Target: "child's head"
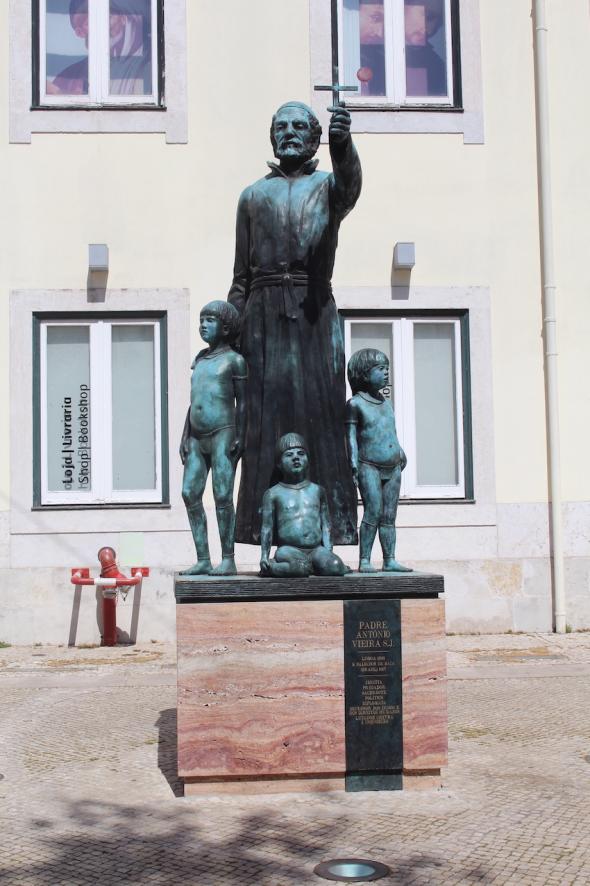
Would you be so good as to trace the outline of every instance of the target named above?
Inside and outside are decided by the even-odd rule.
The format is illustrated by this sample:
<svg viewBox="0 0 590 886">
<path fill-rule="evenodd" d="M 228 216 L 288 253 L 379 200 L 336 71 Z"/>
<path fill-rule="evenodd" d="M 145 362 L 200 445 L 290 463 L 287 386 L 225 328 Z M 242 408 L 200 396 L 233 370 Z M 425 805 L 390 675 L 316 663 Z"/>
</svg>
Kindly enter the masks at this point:
<svg viewBox="0 0 590 886">
<path fill-rule="evenodd" d="M 309 457 L 308 448 L 304 438 L 300 435 L 295 433 L 290 433 L 281 437 L 276 446 L 275 452 L 276 464 L 285 479 L 289 479 L 293 481 L 306 478 L 309 464 Z"/>
<path fill-rule="evenodd" d="M 367 390 L 369 386 L 369 378 L 372 370 L 378 366 L 382 366 L 389 367 L 389 361 L 386 355 L 377 349 L 367 348 L 355 352 L 351 357 L 348 363 L 347 371 L 349 383 L 353 393 Z"/>
<path fill-rule="evenodd" d="M 289 433 L 282 436 L 277 442 L 275 449 L 275 461 L 278 466 L 280 464 L 282 456 L 287 450 L 294 449 L 303 449 L 308 455 L 308 448 L 305 439 L 300 435 L 296 433 Z"/>
<path fill-rule="evenodd" d="M 212 319 L 218 321 L 218 326 L 215 332 L 221 340 L 234 341 L 238 336 L 240 329 L 240 316 L 238 311 L 231 303 L 219 300 L 215 300 L 210 302 L 203 307 L 200 313 L 200 333 L 204 340 L 209 342 L 209 335 L 203 333 L 207 333 L 207 326 L 213 326 L 216 324 L 210 324 Z"/>
</svg>

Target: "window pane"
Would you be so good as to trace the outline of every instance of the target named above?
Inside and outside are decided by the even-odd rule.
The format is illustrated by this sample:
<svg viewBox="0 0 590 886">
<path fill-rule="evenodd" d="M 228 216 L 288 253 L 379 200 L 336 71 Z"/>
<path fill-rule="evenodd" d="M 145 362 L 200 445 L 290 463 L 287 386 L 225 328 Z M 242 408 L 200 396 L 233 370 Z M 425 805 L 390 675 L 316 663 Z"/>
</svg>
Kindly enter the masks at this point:
<svg viewBox="0 0 590 886">
<path fill-rule="evenodd" d="M 344 74 L 346 86 L 358 85 L 362 96 L 386 96 L 385 59 L 385 31 L 384 0 L 344 0 L 343 7 Z"/>
<path fill-rule="evenodd" d="M 151 0 L 110 0 L 109 8 L 110 14 L 110 95 L 152 95 L 152 19 Z"/>
<path fill-rule="evenodd" d="M 419 485 L 454 485 L 458 483 L 458 465 L 456 423 L 457 411 L 456 396 L 455 327 L 447 323 L 414 323 L 414 356 L 416 435 L 417 481 Z"/>
<path fill-rule="evenodd" d="M 46 384 L 47 406 L 47 470 L 49 491 L 89 491 L 91 487 L 90 398 L 90 367 L 89 326 L 47 326 Z"/>
<path fill-rule="evenodd" d="M 154 350 L 154 327 L 149 325 L 112 325 L 112 434 L 113 490 L 156 489 L 156 476 Z"/>
<path fill-rule="evenodd" d="M 46 94 L 51 95 L 88 95 L 88 42 L 89 24 L 87 0 L 46 0 Z"/>
<path fill-rule="evenodd" d="M 390 323 L 361 323 L 351 322 L 351 355 L 357 351 L 364 348 L 370 348 L 378 350 L 384 353 L 388 358 L 390 365 L 390 379 L 392 379 L 393 365 L 392 327 Z M 383 392 L 388 398 L 391 394 L 391 388 L 386 388 Z"/>
<path fill-rule="evenodd" d="M 446 55 L 447 25 L 445 18 L 446 0 L 405 0 L 404 12 L 405 18 L 406 88 L 406 94 L 410 97 L 444 96 L 448 95 Z"/>
</svg>

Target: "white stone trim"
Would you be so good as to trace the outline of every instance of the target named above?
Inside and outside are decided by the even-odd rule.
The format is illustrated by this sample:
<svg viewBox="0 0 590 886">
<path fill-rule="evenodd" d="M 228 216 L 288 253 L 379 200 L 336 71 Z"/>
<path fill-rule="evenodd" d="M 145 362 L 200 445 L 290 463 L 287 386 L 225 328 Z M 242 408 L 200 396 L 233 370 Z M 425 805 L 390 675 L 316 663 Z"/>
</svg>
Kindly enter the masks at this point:
<svg viewBox="0 0 590 886">
<path fill-rule="evenodd" d="M 88 301 L 87 290 L 18 290 L 10 292 L 10 421 L 11 509 L 10 532 L 13 543 L 16 535 L 49 535 L 89 533 L 180 531 L 187 529 L 185 509 L 181 499 L 182 468 L 178 454 L 178 445 L 190 396 L 189 299 L 188 291 L 180 289 L 130 289 L 126 290 L 107 290 L 103 302 Z M 166 311 L 168 332 L 168 421 L 170 508 L 158 508 L 147 504 L 143 507 L 100 508 L 60 510 L 46 508 L 33 510 L 33 357 L 32 345 L 33 313 L 66 311 L 78 316 L 86 312 L 143 311 Z M 36 562 L 33 547 L 28 547 L 31 567 Z M 66 545 L 62 554 L 67 560 Z M 186 385 L 178 384 L 185 378 Z"/>
<path fill-rule="evenodd" d="M 135 109 L 75 109 L 31 108 L 32 90 L 32 21 L 31 3 L 24 0 L 9 0 L 9 143 L 30 143 L 33 133 L 165 133 L 167 143 L 186 143 L 188 139 L 187 86 L 187 39 L 186 0 L 166 0 L 164 19 L 165 89 L 165 108 Z"/>
<path fill-rule="evenodd" d="M 352 114 L 352 133 L 448 133 L 463 134 L 464 144 L 484 144 L 483 105 L 479 0 L 460 0 L 460 33 L 462 96 L 463 110 L 401 110 L 385 106 L 369 110 L 355 105 L 354 100 L 343 96 Z M 330 4 L 322 0 L 310 0 L 311 104 L 323 127 L 322 141 L 327 142 L 329 115 L 326 109 L 330 93 L 314 91 L 314 84 L 331 84 L 331 39 Z"/>
</svg>

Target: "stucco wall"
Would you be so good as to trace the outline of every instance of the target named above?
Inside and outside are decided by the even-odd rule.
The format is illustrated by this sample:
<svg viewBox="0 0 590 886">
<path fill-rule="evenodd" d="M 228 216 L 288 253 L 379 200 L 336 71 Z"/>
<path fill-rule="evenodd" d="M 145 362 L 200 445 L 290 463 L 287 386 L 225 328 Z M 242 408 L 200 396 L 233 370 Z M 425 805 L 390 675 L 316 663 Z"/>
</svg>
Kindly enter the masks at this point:
<svg viewBox="0 0 590 886">
<path fill-rule="evenodd" d="M 417 261 L 410 280 L 413 290 L 481 287 L 490 294 L 486 346 L 489 350 L 490 439 L 473 453 L 494 480 L 486 519 L 475 519 L 467 504 L 458 522 L 445 504 L 418 519 L 411 508 L 400 508 L 400 556 L 448 574 L 450 629 L 519 629 L 550 625 L 544 380 L 543 376 L 531 2 L 480 0 L 485 141 L 482 145 L 464 144 L 461 135 L 359 135 L 356 140 L 365 172 L 361 201 L 342 227 L 333 284 L 339 289 L 390 287 L 393 244 L 402 239 L 416 242 Z M 309 10 L 307 0 L 289 2 L 228 0 L 223 5 L 190 0 L 188 6 L 188 144 L 167 144 L 163 134 L 34 134 L 30 145 L 8 144 L 8 90 L 5 70 L 0 83 L 0 185 L 3 195 L 0 234 L 0 395 L 10 403 L 8 302 L 10 290 L 76 290 L 84 302 L 88 242 L 107 242 L 110 250 L 109 289 L 189 289 L 191 310 L 190 352 L 200 346 L 196 330 L 199 306 L 211 298 L 223 298 L 231 282 L 235 205 L 242 187 L 266 173 L 265 161 L 271 158 L 268 129 L 272 112 L 285 98 L 310 98 Z M 588 570 L 590 559 L 590 475 L 587 465 L 590 312 L 587 305 L 590 271 L 586 257 L 587 208 L 590 203 L 589 128 L 585 108 L 589 69 L 590 12 L 586 0 L 548 0 L 558 317 L 562 462 L 566 523 L 568 623 L 590 626 Z M 2 591 L 16 606 L 41 605 L 48 612 L 61 597 L 64 566 L 94 564 L 95 549 L 109 538 L 95 535 L 96 519 L 82 516 L 77 534 L 39 538 L 14 527 L 9 537 L 11 493 L 9 434 L 0 432 L 0 559 Z M 191 558 L 189 531 L 175 526 L 168 535 L 146 533 L 146 559 L 161 570 L 162 601 L 154 605 L 154 633 L 173 623 L 157 614 L 169 610 L 172 569 Z M 0 638 L 50 640 L 62 634 L 36 635 L 21 618 L 0 624 Z M 173 408 L 181 412 L 188 395 L 189 365 L 170 385 Z M 0 5 L 0 30 L 7 59 L 7 4 Z M 128 532 L 127 518 L 112 525 L 112 532 Z M 242 550 L 241 562 L 255 563 L 255 551 Z M 30 501 L 13 501 L 13 512 L 29 509 Z M 329 163 L 327 147 L 320 147 L 320 164 Z M 173 504 L 180 508 L 180 490 L 172 487 Z"/>
</svg>

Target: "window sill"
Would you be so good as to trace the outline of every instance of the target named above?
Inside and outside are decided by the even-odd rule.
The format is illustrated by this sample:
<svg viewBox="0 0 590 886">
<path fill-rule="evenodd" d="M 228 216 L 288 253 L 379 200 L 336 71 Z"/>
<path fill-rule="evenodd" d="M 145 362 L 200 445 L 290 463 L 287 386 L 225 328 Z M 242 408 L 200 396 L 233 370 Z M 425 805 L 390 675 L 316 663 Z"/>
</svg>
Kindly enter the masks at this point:
<svg viewBox="0 0 590 886">
<path fill-rule="evenodd" d="M 399 498 L 399 505 L 474 505 L 478 502 L 473 498 L 426 498 L 422 499 L 416 498 Z"/>
<path fill-rule="evenodd" d="M 161 105 L 141 103 L 118 104 L 72 104 L 30 105 L 30 112 L 38 112 L 71 111 L 75 112 L 82 111 L 88 112 L 93 111 L 142 111 L 167 112 L 167 105 Z"/>
<path fill-rule="evenodd" d="M 136 509 L 147 510 L 169 510 L 171 507 L 170 503 L 146 503 L 137 502 L 133 503 L 116 503 L 94 504 L 55 504 L 33 505 L 31 511 L 35 512 L 58 511 L 85 511 L 124 510 Z"/>
<path fill-rule="evenodd" d="M 439 113 L 464 114 L 464 108 L 450 105 L 414 104 L 410 104 L 400 105 L 391 103 L 379 102 L 354 103 L 351 101 L 345 101 L 346 107 L 352 114 L 364 111 L 379 112 L 402 112 Z"/>
<path fill-rule="evenodd" d="M 366 133 L 393 134 L 449 134 L 462 135 L 465 144 L 483 144 L 483 120 L 481 112 L 447 106 L 403 106 L 378 104 L 353 106 L 347 104 L 351 117 L 351 131 L 352 135 Z M 320 93 L 313 93 L 312 106 L 323 128 L 321 143 L 327 143 L 330 118 L 324 104 L 315 97 Z"/>
<path fill-rule="evenodd" d="M 11 143 L 30 143 L 33 134 L 40 133 L 67 134 L 118 133 L 152 134 L 161 133 L 165 135 L 167 143 L 186 143 L 188 138 L 185 108 L 173 107 L 169 101 L 166 107 L 138 105 L 94 106 L 83 105 L 39 106 L 32 107 L 29 102 L 25 113 L 11 117 Z M 181 97 L 179 105 L 185 100 Z"/>
<path fill-rule="evenodd" d="M 478 504 L 474 498 L 441 498 L 433 499 L 405 498 L 399 497 L 399 505 L 419 506 L 424 505 L 430 506 L 431 505 L 473 505 Z M 362 507 L 362 500 L 359 495 L 358 504 Z"/>
</svg>

